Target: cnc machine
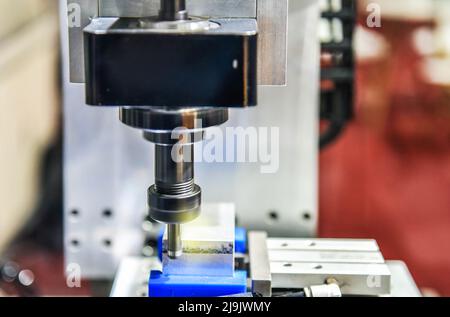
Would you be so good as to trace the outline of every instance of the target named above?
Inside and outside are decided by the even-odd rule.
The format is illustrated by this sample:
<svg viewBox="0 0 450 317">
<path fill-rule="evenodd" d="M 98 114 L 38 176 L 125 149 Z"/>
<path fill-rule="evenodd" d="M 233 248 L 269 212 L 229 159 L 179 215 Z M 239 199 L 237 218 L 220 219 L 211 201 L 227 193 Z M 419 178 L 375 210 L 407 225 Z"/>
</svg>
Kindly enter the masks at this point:
<svg viewBox="0 0 450 317">
<path fill-rule="evenodd" d="M 375 296 L 417 295 L 418 291 L 403 263 L 385 261 L 375 241 L 315 239 L 318 220 L 317 195 L 317 174 L 320 59 L 319 27 L 321 22 L 319 1 L 308 0 L 61 0 L 61 23 L 68 32 L 62 34 L 65 75 L 64 113 L 65 243 L 67 267 L 79 266 L 84 278 L 95 280 L 115 280 L 111 296 L 294 296 L 305 297 L 354 295 Z M 276 128 L 279 165 L 274 173 L 263 173 L 258 162 L 205 162 L 199 159 L 197 148 L 209 139 L 208 130 L 224 131 L 233 128 Z M 250 141 L 243 148 L 251 149 L 256 145 Z"/>
</svg>

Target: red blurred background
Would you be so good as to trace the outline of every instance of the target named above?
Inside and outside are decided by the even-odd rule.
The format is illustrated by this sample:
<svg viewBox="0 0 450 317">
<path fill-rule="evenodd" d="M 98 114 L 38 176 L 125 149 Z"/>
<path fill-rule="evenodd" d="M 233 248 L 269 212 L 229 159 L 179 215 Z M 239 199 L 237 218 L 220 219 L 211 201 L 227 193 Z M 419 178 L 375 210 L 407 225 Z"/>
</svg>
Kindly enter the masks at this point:
<svg viewBox="0 0 450 317">
<path fill-rule="evenodd" d="M 424 53 L 416 42 L 419 35 L 431 34 L 436 26 L 433 20 L 422 19 L 418 20 L 383 16 L 382 28 L 362 31 L 364 35 L 357 40 L 371 39 L 372 51 L 365 55 L 359 53 L 357 65 L 357 96 L 355 117 L 339 140 L 320 153 L 320 237 L 373 238 L 377 239 L 386 258 L 404 260 L 410 268 L 420 288 L 430 288 L 442 295 L 450 296 L 450 83 L 438 79 L 450 73 L 450 64 L 443 62 L 436 67 L 441 74 L 430 72 L 426 65 L 441 57 L 437 52 Z M 360 15 L 360 26 L 364 27 L 367 13 L 362 11 Z"/>
</svg>

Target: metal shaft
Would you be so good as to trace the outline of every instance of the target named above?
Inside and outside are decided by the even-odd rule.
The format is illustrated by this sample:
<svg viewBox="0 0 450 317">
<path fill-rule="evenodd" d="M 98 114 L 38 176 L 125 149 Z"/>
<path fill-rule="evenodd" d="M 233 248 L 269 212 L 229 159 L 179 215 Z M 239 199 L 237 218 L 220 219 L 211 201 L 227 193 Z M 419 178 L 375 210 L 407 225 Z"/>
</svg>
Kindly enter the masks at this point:
<svg viewBox="0 0 450 317">
<path fill-rule="evenodd" d="M 168 256 L 173 259 L 179 258 L 182 254 L 183 252 L 182 248 L 181 231 L 181 225 L 179 224 L 168 224 L 167 228 L 168 238 L 167 242 L 168 242 L 167 248 Z"/>
<path fill-rule="evenodd" d="M 166 21 L 187 20 L 188 18 L 188 14 L 186 10 L 186 4 L 185 0 L 161 0 L 160 9 L 160 19 Z"/>
<path fill-rule="evenodd" d="M 157 144 L 155 150 L 155 174 L 156 182 L 155 187 L 157 193 L 162 195 L 179 196 L 188 195 L 193 192 L 195 188 L 194 179 L 194 148 L 193 144 L 174 147 L 175 146 Z M 167 248 L 168 256 L 173 259 L 179 258 L 182 254 L 181 223 L 185 223 L 181 213 L 179 213 L 179 219 L 176 218 L 177 210 L 167 210 L 175 214 L 175 219 L 167 225 Z M 186 208 L 182 202 L 175 207 L 181 210 Z"/>
<path fill-rule="evenodd" d="M 123 123 L 131 127 L 144 130 L 144 138 L 155 145 L 155 184 L 148 188 L 147 197 L 150 217 L 157 222 L 168 226 L 168 236 L 167 247 L 169 255 L 173 258 L 180 257 L 182 248 L 181 225 L 195 220 L 201 212 L 201 200 L 202 192 L 200 187 L 194 183 L 194 144 L 203 140 L 204 129 L 222 124 L 228 121 L 228 110 L 221 108 L 188 108 L 150 107 L 143 108 L 129 107 L 121 107 L 120 112 L 120 118 Z M 162 12 L 175 11 L 185 8 L 185 1 L 162 1 Z M 173 133 L 181 126 L 188 127 L 187 133 Z"/>
</svg>

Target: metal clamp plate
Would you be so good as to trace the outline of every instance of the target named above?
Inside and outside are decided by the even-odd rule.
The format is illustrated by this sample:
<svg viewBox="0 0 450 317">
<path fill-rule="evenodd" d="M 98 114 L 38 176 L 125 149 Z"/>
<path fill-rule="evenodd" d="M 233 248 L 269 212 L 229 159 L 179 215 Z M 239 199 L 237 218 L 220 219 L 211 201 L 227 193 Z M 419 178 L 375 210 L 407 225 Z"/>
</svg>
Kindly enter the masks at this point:
<svg viewBox="0 0 450 317">
<path fill-rule="evenodd" d="M 267 239 L 267 245 L 270 262 L 270 268 L 272 276 L 272 288 L 303 288 L 311 286 L 324 284 L 330 278 L 337 281 L 344 295 L 355 295 L 376 296 L 389 294 L 391 287 L 390 279 L 391 274 L 375 240 L 315 239 Z"/>
</svg>

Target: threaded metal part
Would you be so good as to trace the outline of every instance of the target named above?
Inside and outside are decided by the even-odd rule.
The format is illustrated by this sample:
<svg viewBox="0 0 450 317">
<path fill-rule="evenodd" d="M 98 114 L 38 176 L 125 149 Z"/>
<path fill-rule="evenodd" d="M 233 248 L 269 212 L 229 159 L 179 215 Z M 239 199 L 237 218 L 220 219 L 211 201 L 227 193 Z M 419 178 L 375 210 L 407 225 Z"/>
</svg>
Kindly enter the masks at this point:
<svg viewBox="0 0 450 317">
<path fill-rule="evenodd" d="M 156 191 L 161 194 L 174 196 L 188 194 L 193 192 L 195 187 L 195 183 L 193 178 L 187 182 L 174 184 L 169 184 L 160 182 L 156 182 L 155 187 Z"/>
</svg>

